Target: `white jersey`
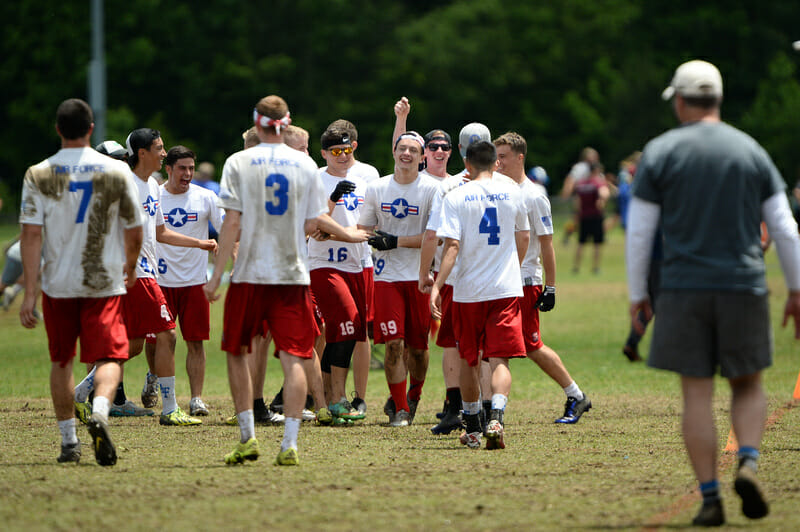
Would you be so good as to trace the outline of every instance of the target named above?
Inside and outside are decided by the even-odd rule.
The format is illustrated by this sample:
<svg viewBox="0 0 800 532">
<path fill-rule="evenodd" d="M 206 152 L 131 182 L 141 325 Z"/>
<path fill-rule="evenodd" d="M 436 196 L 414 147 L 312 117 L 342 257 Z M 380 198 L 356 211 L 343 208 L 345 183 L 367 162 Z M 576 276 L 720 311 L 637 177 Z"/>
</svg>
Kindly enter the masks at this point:
<svg viewBox="0 0 800 532">
<path fill-rule="evenodd" d="M 372 262 L 370 246 L 366 242 L 358 243 L 349 243 L 333 240 L 317 241 L 312 238 L 308 240 L 309 269 L 328 268 L 333 268 L 344 272 L 357 273 L 368 267 L 372 267 Z M 343 227 L 350 227 L 358 224 L 367 184 L 361 177 L 348 173 L 347 178 L 340 178 L 332 175 L 325 171 L 319 171 L 325 193 L 328 197 L 338 183 L 345 179 L 357 185 L 354 191 L 340 197 L 330 216 Z"/>
<path fill-rule="evenodd" d="M 125 259 L 123 230 L 141 225 L 144 221 L 130 169 L 126 164 L 101 154 L 88 147 L 62 149 L 50 158 L 28 169 L 24 179 L 20 223 L 43 226 L 43 250 L 42 289 L 48 296 L 56 298 L 105 297 L 124 294 L 123 266 Z"/>
<path fill-rule="evenodd" d="M 232 277 L 234 283 L 244 282 L 257 284 L 310 285 L 304 225 L 306 221 L 327 212 L 326 197 L 316 165 L 310 157 L 281 143 L 262 143 L 254 147 L 233 154 L 226 160 L 223 170 L 218 205 L 241 213 L 241 227 L 240 246 Z"/>
<path fill-rule="evenodd" d="M 431 214 L 426 229 L 436 232 L 441 225 L 442 201 L 445 195 L 452 190 L 470 181 L 465 177 L 463 172 L 455 176 L 451 176 L 441 181 L 439 189 L 435 195 L 432 204 Z M 439 272 L 443 250 L 443 245 L 437 245 L 434 261 L 433 270 Z M 448 277 L 446 284 L 453 285 L 457 274 L 457 263 Z"/>
<path fill-rule="evenodd" d="M 353 165 L 348 170 L 346 179 L 351 180 L 356 177 L 359 177 L 367 183 L 369 183 L 375 180 L 379 179 L 380 175 L 378 171 L 374 166 L 355 160 Z M 320 172 L 327 172 L 328 166 L 320 167 Z"/>
<path fill-rule="evenodd" d="M 436 180 L 441 183 L 442 182 L 446 179 L 452 176 L 449 175 L 451 174 L 446 174 L 445 177 L 442 177 L 434 175 L 430 173 L 429 173 L 426 168 L 419 173 L 430 177 Z"/>
<path fill-rule="evenodd" d="M 411 236 L 423 234 L 430 214 L 432 201 L 440 184 L 432 178 L 420 174 L 411 184 L 399 184 L 393 174 L 381 178 L 368 185 L 359 225 L 371 227 L 375 226 L 380 230 L 398 236 Z M 376 281 L 417 281 L 419 269 L 420 248 L 397 248 L 386 251 L 375 251 L 374 277 Z"/>
<path fill-rule="evenodd" d="M 145 219 L 143 227 L 143 240 L 136 269 L 137 278 L 157 278 L 157 271 L 158 267 L 156 249 L 156 227 L 164 224 L 164 219 L 160 201 L 160 189 L 157 181 L 150 175 L 145 182 L 133 173 L 132 178 L 138 192 L 138 197 Z"/>
<path fill-rule="evenodd" d="M 182 194 L 171 194 L 163 184 L 160 188 L 161 208 L 164 214 L 163 219 L 168 228 L 178 233 L 202 240 L 208 239 L 208 226 L 209 222 L 218 232 L 221 228 L 223 211 L 217 206 L 217 195 L 210 190 L 194 184 L 190 184 L 189 190 Z M 198 248 L 193 248 L 157 243 L 159 285 L 167 287 L 183 287 L 204 284 L 207 280 L 208 252 Z"/>
<path fill-rule="evenodd" d="M 515 231 L 526 231 L 530 228 L 519 188 L 505 181 L 490 179 L 470 182 L 449 192 L 443 199 L 442 224 L 436 234 L 441 238 L 450 238 L 458 240 L 460 245 L 458 259 L 460 267 L 454 286 L 453 297 L 454 302 L 480 302 L 512 297 L 521 297 L 523 293 L 515 235 Z"/>
<path fill-rule="evenodd" d="M 553 235 L 553 227 L 550 200 L 537 184 L 525 179 L 519 186 L 523 199 L 531 229 L 531 236 L 529 246 L 521 267 L 521 273 L 524 284 L 529 284 L 536 286 L 543 284 L 542 268 L 540 260 L 541 248 L 538 236 Z"/>
</svg>

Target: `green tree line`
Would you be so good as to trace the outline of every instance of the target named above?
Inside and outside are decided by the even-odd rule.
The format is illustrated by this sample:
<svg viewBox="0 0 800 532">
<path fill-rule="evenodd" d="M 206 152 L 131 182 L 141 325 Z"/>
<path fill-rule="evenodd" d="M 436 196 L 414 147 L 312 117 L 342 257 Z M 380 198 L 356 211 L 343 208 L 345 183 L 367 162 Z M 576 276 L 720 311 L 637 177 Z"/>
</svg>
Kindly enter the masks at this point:
<svg viewBox="0 0 800 532">
<path fill-rule="evenodd" d="M 376 166 L 384 174 L 392 172 L 390 141 L 394 101 L 405 95 L 413 102 L 408 126 L 421 132 L 440 127 L 455 137 L 466 122 L 482 121 L 497 135 L 509 130 L 519 131 L 529 142 L 528 164 L 545 166 L 556 190 L 583 146 L 595 146 L 607 168 L 615 172 L 619 161 L 675 122 L 669 104 L 659 99 L 677 64 L 694 57 L 708 60 L 720 67 L 725 83 L 724 119 L 752 134 L 766 147 L 791 185 L 800 177 L 800 153 L 793 145 L 800 136 L 800 90 L 797 67 L 800 55 L 791 49 L 792 40 L 800 39 L 800 5 L 792 2 L 655 0 L 534 0 L 519 2 L 496 0 L 428 1 L 310 0 L 214 0 L 187 2 L 107 0 L 105 4 L 107 79 L 107 137 L 123 143 L 129 131 L 139 126 L 160 129 L 167 145 L 185 144 L 220 167 L 227 155 L 241 148 L 241 132 L 251 125 L 251 108 L 261 96 L 278 93 L 288 101 L 294 123 L 310 131 L 312 156 L 320 163 L 318 138 L 327 124 L 338 118 L 350 119 L 359 128 L 359 158 Z M 6 202 L 5 215 L 13 214 L 25 168 L 57 151 L 59 143 L 53 128 L 55 106 L 66 97 L 87 97 L 87 76 L 91 41 L 90 2 L 20 1 L 0 5 L 2 64 L 1 73 L 0 194 Z M 461 170 L 458 155 L 451 158 L 451 171 Z"/>
</svg>

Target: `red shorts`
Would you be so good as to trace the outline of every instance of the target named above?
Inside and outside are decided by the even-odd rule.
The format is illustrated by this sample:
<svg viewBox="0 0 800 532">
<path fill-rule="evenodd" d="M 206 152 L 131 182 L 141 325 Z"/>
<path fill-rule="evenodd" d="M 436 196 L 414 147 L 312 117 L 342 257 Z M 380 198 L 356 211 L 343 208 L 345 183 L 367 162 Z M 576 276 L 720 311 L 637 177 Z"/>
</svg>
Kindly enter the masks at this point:
<svg viewBox="0 0 800 532">
<path fill-rule="evenodd" d="M 495 300 L 469 303 L 453 302 L 453 319 L 460 357 L 474 367 L 480 362 L 480 351 L 483 351 L 483 359 L 494 357 L 507 358 L 526 357 L 525 348 L 522 336 L 522 316 L 520 308 L 520 297 L 512 297 Z"/>
<path fill-rule="evenodd" d="M 457 345 L 453 325 L 452 311 L 453 300 L 452 302 L 453 290 L 452 285 L 444 284 L 440 291 L 442 316 L 436 341 L 436 345 L 443 348 L 455 348 Z"/>
<path fill-rule="evenodd" d="M 122 296 L 122 304 L 123 316 L 129 339 L 142 338 L 175 328 L 175 322 L 170 312 L 165 298 L 154 278 L 138 278 L 133 288 L 128 290 L 126 295 Z"/>
<path fill-rule="evenodd" d="M 312 293 L 326 323 L 326 342 L 331 343 L 351 340 L 362 341 L 366 340 L 367 312 L 366 287 L 364 285 L 364 276 L 362 272 L 354 273 L 344 272 L 331 268 L 321 268 L 310 271 Z"/>
<path fill-rule="evenodd" d="M 128 359 L 128 340 L 122 314 L 122 296 L 113 296 L 102 298 L 52 298 L 42 292 L 42 307 L 49 348 L 51 362 L 58 362 L 63 369 L 76 353 L 76 342 L 80 338 L 80 361 L 84 363 L 94 363 L 101 360 L 110 359 L 123 361 Z"/>
<path fill-rule="evenodd" d="M 319 332 L 315 322 L 309 287 L 304 285 L 269 285 L 245 283 L 232 283 L 227 292 L 224 309 L 223 329 L 221 346 L 223 351 L 239 356 L 245 346 L 249 352 L 252 338 L 270 331 L 277 351 L 283 351 L 301 358 L 311 358 L 314 341 Z"/>
<path fill-rule="evenodd" d="M 191 342 L 209 340 L 210 322 L 210 315 L 209 303 L 203 291 L 203 284 L 184 287 L 160 287 L 163 293 L 171 313 L 179 323 L 183 339 Z"/>
<path fill-rule="evenodd" d="M 396 339 L 404 339 L 406 345 L 415 349 L 427 349 L 431 317 L 429 305 L 429 294 L 424 294 L 418 291 L 418 281 L 400 281 L 396 282 L 378 281 L 374 283 L 375 289 L 375 300 L 381 303 L 375 306 L 374 339 L 376 343 L 383 343 Z"/>
<path fill-rule="evenodd" d="M 541 339 L 540 333 L 539 312 L 536 303 L 542 292 L 542 285 L 534 286 L 527 285 L 522 288 L 524 288 L 524 296 L 520 302 L 523 324 L 523 334 L 526 352 L 530 352 L 538 350 L 544 345 Z"/>
</svg>

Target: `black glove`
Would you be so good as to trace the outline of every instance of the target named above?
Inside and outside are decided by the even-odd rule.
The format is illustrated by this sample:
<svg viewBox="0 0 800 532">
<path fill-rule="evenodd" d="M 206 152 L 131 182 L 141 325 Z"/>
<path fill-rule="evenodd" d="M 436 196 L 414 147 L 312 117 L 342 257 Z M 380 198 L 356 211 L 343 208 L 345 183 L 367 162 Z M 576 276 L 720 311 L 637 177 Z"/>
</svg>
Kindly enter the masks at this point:
<svg viewBox="0 0 800 532">
<path fill-rule="evenodd" d="M 536 303 L 536 304 L 540 311 L 545 312 L 549 311 L 553 309 L 555 305 L 555 287 L 551 286 L 545 286 Z"/>
<path fill-rule="evenodd" d="M 380 251 L 384 251 L 397 248 L 398 237 L 382 231 L 379 230 L 375 231 L 375 236 L 370 237 L 368 240 L 369 245 Z"/>
<path fill-rule="evenodd" d="M 356 184 L 347 180 L 343 180 L 338 183 L 333 191 L 330 196 L 330 198 L 333 203 L 337 203 L 338 201 L 343 195 L 348 194 L 354 191 L 356 187 Z"/>
</svg>

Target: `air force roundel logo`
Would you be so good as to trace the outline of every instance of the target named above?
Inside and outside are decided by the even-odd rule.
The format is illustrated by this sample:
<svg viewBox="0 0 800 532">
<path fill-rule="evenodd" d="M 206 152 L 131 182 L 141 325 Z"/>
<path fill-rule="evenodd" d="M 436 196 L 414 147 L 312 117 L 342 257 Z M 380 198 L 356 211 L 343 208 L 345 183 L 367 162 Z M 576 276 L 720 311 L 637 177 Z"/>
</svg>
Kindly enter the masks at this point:
<svg viewBox="0 0 800 532">
<path fill-rule="evenodd" d="M 419 207 L 415 205 L 411 205 L 403 198 L 397 198 L 391 203 L 382 203 L 381 208 L 382 212 L 390 212 L 394 217 L 399 219 L 404 218 L 410 215 L 419 215 Z"/>
<path fill-rule="evenodd" d="M 354 193 L 351 192 L 342 196 L 338 201 L 336 205 L 341 205 L 345 207 L 348 211 L 353 211 L 357 209 L 360 205 L 364 203 L 364 196 L 358 196 Z"/>
<path fill-rule="evenodd" d="M 175 207 L 168 213 L 164 215 L 164 221 L 174 227 L 182 227 L 188 222 L 196 222 L 198 219 L 198 213 L 194 212 L 188 212 L 179 207 Z"/>
<path fill-rule="evenodd" d="M 158 200 L 153 198 L 152 196 L 148 195 L 147 199 L 142 204 L 145 211 L 151 216 L 155 215 L 158 208 L 159 202 Z"/>
</svg>

